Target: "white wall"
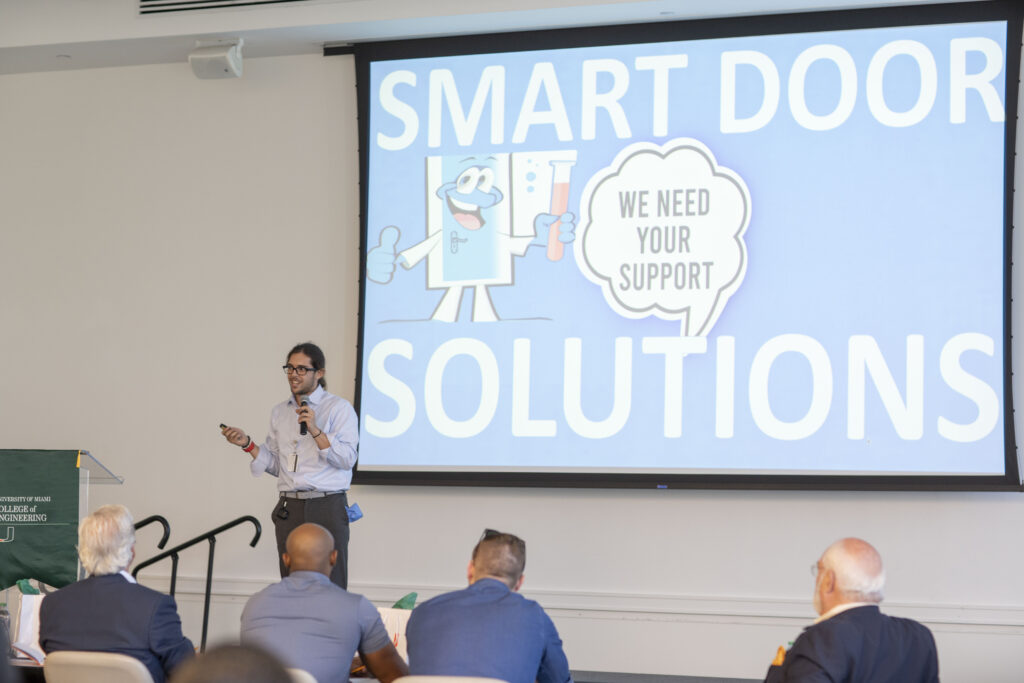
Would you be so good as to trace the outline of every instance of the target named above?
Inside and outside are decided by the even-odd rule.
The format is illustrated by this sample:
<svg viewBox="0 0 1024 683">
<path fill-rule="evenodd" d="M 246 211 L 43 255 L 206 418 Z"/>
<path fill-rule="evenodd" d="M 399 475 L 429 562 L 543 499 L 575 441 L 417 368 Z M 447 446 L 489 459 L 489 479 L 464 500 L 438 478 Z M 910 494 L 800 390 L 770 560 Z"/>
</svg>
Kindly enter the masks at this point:
<svg viewBox="0 0 1024 683">
<path fill-rule="evenodd" d="M 223 420 L 262 435 L 271 405 L 283 398 L 282 355 L 294 342 L 310 338 L 325 345 L 331 389 L 351 399 L 354 384 L 358 278 L 358 187 L 352 59 L 304 56 L 249 60 L 241 80 L 199 81 L 181 64 L 0 76 L 0 349 L 5 360 L 0 385 L 0 433 L 7 448 L 87 448 L 127 480 L 123 486 L 96 488 L 91 503 L 124 502 L 140 517 L 158 512 L 170 518 L 177 542 L 245 513 L 264 520 L 266 536 L 256 549 L 248 548 L 249 528 L 230 532 L 218 542 L 212 634 L 231 639 L 245 597 L 276 577 L 270 515 L 275 481 L 249 477 L 245 456 L 222 441 L 216 425 Z M 468 551 L 485 525 L 515 531 L 529 542 L 529 562 L 524 592 L 545 604 L 556 619 L 574 669 L 759 678 L 778 645 L 792 640 L 811 617 L 809 566 L 832 539 L 853 533 L 874 541 L 889 564 L 888 612 L 921 618 L 935 630 L 944 681 L 1013 681 L 1024 671 L 1024 551 L 1017 532 L 1024 520 L 1024 498 L 1017 494 L 561 490 L 356 487 L 351 494 L 367 514 L 353 529 L 350 568 L 352 587 L 385 604 L 414 589 L 424 597 L 463 584 Z M 198 641 L 204 551 L 185 557 L 179 598 L 188 634 Z M 152 554 L 158 532 L 140 532 L 140 556 Z M 168 569 L 155 567 L 149 580 L 156 585 Z"/>
</svg>

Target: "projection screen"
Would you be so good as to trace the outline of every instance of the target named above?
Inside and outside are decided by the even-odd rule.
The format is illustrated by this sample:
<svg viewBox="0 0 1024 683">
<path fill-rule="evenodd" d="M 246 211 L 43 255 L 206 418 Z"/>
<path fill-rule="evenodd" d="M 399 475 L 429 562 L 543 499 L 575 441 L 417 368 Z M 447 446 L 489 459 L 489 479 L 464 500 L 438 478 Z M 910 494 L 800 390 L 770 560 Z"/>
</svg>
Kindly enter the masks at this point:
<svg viewBox="0 0 1024 683">
<path fill-rule="evenodd" d="M 969 3 L 421 40 L 357 45 L 364 244 L 358 397 L 361 426 L 358 483 L 670 487 L 1019 489 L 1011 413 L 1009 324 L 1010 234 L 1022 14 L 1011 3 Z"/>
</svg>

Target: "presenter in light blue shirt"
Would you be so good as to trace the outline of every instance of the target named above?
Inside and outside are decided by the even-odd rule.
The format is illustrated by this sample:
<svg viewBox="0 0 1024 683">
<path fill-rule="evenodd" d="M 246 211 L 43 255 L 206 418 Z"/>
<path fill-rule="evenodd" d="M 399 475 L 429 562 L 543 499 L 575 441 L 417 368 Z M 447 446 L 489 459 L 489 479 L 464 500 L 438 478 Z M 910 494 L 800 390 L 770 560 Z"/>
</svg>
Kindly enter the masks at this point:
<svg viewBox="0 0 1024 683">
<path fill-rule="evenodd" d="M 327 528 L 334 538 L 338 559 L 331 573 L 331 582 L 347 589 L 347 550 L 349 531 L 346 493 L 351 484 L 352 470 L 357 461 L 358 419 L 354 409 L 348 401 L 326 391 L 324 354 L 316 344 L 306 342 L 295 346 L 289 353 L 283 368 L 288 380 L 291 397 L 273 408 L 268 435 L 260 446 L 239 427 L 222 427 L 222 433 L 229 442 L 240 447 L 252 457 L 251 471 L 255 477 L 265 472 L 278 478 L 279 499 L 272 513 L 278 547 L 279 569 L 282 577 L 287 576 L 287 568 L 281 560 L 289 533 L 304 522 L 313 522 Z"/>
</svg>

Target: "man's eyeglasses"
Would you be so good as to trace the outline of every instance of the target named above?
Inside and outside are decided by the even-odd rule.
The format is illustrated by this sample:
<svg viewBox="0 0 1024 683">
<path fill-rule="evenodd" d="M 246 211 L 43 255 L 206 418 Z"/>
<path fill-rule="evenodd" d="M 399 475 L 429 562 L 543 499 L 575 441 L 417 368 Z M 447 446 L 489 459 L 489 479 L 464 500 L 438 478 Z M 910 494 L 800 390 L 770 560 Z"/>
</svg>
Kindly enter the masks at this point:
<svg viewBox="0 0 1024 683">
<path fill-rule="evenodd" d="M 301 377 L 305 376 L 309 372 L 315 371 L 315 368 L 306 366 L 294 366 L 290 364 L 282 365 L 282 368 L 286 374 L 296 374 Z"/>
</svg>

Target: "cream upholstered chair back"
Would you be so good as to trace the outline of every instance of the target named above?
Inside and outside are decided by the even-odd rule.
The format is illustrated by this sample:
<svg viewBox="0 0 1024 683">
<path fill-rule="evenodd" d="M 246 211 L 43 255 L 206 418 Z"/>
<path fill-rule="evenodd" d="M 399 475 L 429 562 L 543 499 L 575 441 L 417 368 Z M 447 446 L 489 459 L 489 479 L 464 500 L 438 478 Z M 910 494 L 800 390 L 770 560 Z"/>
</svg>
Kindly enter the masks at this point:
<svg viewBox="0 0 1024 683">
<path fill-rule="evenodd" d="M 44 674 L 46 683 L 154 683 L 153 679 L 145 665 L 140 661 L 127 655 L 102 652 L 70 651 L 58 651 L 48 655 L 44 662 Z"/>
<path fill-rule="evenodd" d="M 287 671 L 291 679 L 292 683 L 317 683 L 316 679 L 312 674 L 305 670 L 297 668 L 288 668 Z"/>
<path fill-rule="evenodd" d="M 396 679 L 395 683 L 507 683 L 499 679 L 484 677 L 462 676 L 426 675 L 411 675 Z"/>
</svg>

